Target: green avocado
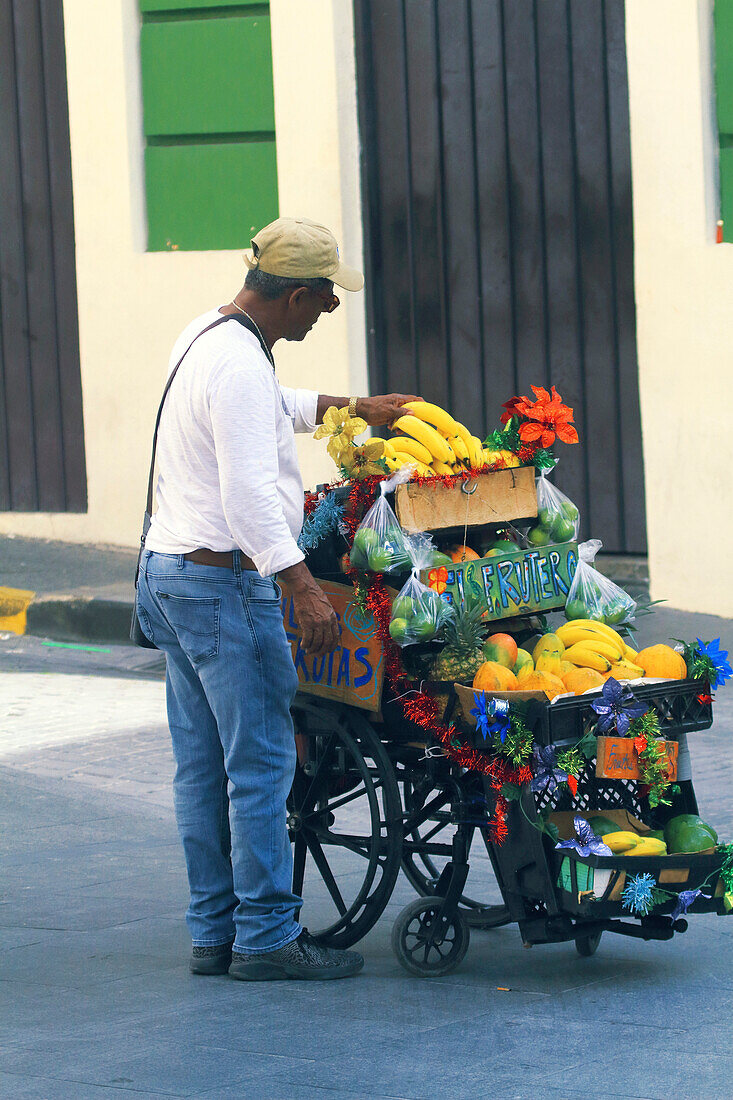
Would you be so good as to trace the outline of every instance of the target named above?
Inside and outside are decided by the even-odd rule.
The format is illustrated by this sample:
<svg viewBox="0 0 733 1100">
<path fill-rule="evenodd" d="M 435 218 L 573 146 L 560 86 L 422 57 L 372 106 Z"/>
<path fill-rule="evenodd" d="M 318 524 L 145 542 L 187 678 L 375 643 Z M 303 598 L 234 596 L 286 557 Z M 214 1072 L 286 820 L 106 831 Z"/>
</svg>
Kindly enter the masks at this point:
<svg viewBox="0 0 733 1100">
<path fill-rule="evenodd" d="M 610 819 L 602 815 L 597 815 L 588 819 L 588 823 L 593 831 L 598 836 L 602 836 L 612 832 L 624 831 L 624 827 L 616 823 Z"/>
<path fill-rule="evenodd" d="M 714 847 L 717 843 L 718 837 L 714 829 L 705 822 L 699 816 L 691 814 L 683 814 L 673 818 L 665 825 L 664 836 L 670 854 L 683 854 L 699 852 Z"/>
</svg>

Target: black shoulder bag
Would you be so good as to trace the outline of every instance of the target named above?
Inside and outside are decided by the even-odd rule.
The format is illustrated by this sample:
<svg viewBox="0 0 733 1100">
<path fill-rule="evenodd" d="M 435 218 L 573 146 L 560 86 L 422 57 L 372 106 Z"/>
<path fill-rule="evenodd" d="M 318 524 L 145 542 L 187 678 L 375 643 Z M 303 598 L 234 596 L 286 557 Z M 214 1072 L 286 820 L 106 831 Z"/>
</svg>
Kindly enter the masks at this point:
<svg viewBox="0 0 733 1100">
<path fill-rule="evenodd" d="M 226 321 L 236 320 L 256 336 L 268 361 L 272 362 L 271 353 L 264 343 L 259 331 L 246 314 L 229 314 L 222 316 L 203 329 L 191 342 L 169 376 L 158 408 L 153 437 L 152 452 L 148 483 L 146 508 L 143 521 L 142 533 L 135 574 L 135 589 L 137 589 L 141 558 L 147 534 L 151 525 L 153 509 L 154 476 L 158 431 L 165 401 L 176 374 L 184 359 L 197 339 L 202 335 Z M 137 613 L 136 601 L 133 605 L 130 630 L 130 641 L 140 648 L 151 649 L 159 648 L 143 633 Z"/>
</svg>

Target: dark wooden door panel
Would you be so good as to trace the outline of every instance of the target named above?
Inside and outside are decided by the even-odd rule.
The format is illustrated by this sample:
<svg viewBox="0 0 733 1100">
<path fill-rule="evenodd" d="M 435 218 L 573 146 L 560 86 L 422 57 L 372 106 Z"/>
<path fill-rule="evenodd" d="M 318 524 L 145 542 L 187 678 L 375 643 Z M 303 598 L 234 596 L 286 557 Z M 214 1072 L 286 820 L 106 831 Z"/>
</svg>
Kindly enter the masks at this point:
<svg viewBox="0 0 733 1100">
<path fill-rule="evenodd" d="M 27 511 L 85 511 L 86 489 L 78 336 L 72 194 L 62 5 L 61 0 L 0 0 L 0 213 L 0 509 Z"/>
<path fill-rule="evenodd" d="M 355 0 L 358 84 L 366 220 L 370 374 L 373 389 L 418 391 L 482 432 L 495 425 L 501 401 L 533 384 L 556 384 L 575 412 L 583 444 L 562 449 L 556 480 L 582 507 L 584 535 L 597 534 L 611 552 L 646 552 L 645 513 L 636 355 L 629 131 L 623 0 Z"/>
</svg>

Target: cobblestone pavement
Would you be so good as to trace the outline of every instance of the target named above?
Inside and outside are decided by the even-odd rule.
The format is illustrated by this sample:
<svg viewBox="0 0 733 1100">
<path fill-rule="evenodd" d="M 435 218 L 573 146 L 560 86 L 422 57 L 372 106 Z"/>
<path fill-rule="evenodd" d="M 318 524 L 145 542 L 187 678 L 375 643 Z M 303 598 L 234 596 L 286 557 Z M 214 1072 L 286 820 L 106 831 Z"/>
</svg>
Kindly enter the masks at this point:
<svg viewBox="0 0 733 1100">
<path fill-rule="evenodd" d="M 595 957 L 583 960 L 567 943 L 524 950 L 515 927 L 473 933 L 465 962 L 448 978 L 429 981 L 411 978 L 398 966 L 388 943 L 393 919 L 415 894 L 402 876 L 384 916 L 360 946 L 367 960 L 363 976 L 346 982 L 249 984 L 190 977 L 186 968 L 189 947 L 182 917 L 187 897 L 184 867 L 173 821 L 170 788 L 172 769 L 159 656 L 121 647 L 65 650 L 27 639 L 0 639 L 0 860 L 3 888 L 0 904 L 0 1096 L 48 1100 L 130 1096 L 263 1100 L 353 1100 L 357 1098 L 553 1098 L 664 1097 L 675 1092 L 692 1100 L 728 1095 L 733 1058 L 728 1007 L 733 996 L 733 919 L 693 915 L 688 933 L 668 943 L 644 943 L 606 934 Z M 714 728 L 689 737 L 701 813 L 733 839 L 732 780 L 733 686 L 718 693 Z M 326 895 L 316 878 L 306 881 L 306 923 L 316 928 L 326 912 Z M 493 900 L 485 858 L 473 866 L 467 892 Z M 346 886 L 354 871 L 347 854 L 337 871 Z M 678 636 L 692 637 L 699 630 L 690 616 Z"/>
</svg>

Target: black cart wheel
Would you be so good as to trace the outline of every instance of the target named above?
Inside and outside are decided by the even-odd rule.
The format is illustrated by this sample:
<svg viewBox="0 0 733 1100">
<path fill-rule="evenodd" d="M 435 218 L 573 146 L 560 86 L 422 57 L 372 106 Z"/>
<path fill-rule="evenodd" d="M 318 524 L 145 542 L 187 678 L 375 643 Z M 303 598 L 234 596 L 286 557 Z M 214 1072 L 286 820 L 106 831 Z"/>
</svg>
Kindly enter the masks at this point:
<svg viewBox="0 0 733 1100">
<path fill-rule="evenodd" d="M 451 859 L 450 841 L 455 824 L 451 820 L 450 790 L 432 789 L 427 792 L 414 786 L 408 775 L 403 781 L 406 834 L 403 849 L 402 868 L 408 880 L 418 894 L 424 897 L 434 897 L 442 866 Z M 460 910 L 470 927 L 485 930 L 510 924 L 511 918 L 505 905 L 482 902 L 464 894 L 460 899 Z M 425 822 L 421 821 L 423 809 L 431 811 Z M 446 852 L 438 854 L 435 850 L 443 846 Z M 481 837 L 488 850 L 485 834 L 481 831 Z M 411 826 L 411 819 L 417 822 Z"/>
<path fill-rule="evenodd" d="M 293 891 L 302 897 L 314 875 L 319 878 L 326 889 L 315 902 L 316 884 L 314 882 L 313 903 L 318 905 L 318 928 L 309 927 L 312 935 L 331 947 L 346 948 L 361 939 L 375 924 L 390 899 L 400 867 L 402 833 L 400 796 L 393 766 L 381 742 L 368 721 L 352 708 L 297 701 L 293 709 L 299 759 L 288 803 L 288 825 L 293 846 Z M 305 896 L 306 911 L 312 900 Z"/>
<path fill-rule="evenodd" d="M 579 936 L 575 938 L 575 944 L 578 954 L 583 957 L 589 957 L 595 954 L 601 941 L 602 931 L 598 932 Z"/>
<path fill-rule="evenodd" d="M 436 919 L 443 900 L 438 898 L 418 898 L 406 906 L 398 916 L 393 927 L 391 940 L 393 950 L 399 962 L 409 973 L 421 977 L 434 977 L 448 974 L 455 970 L 465 956 L 469 944 L 470 930 L 462 911 L 456 910 L 447 927 L 440 932 L 436 927 Z"/>
</svg>

